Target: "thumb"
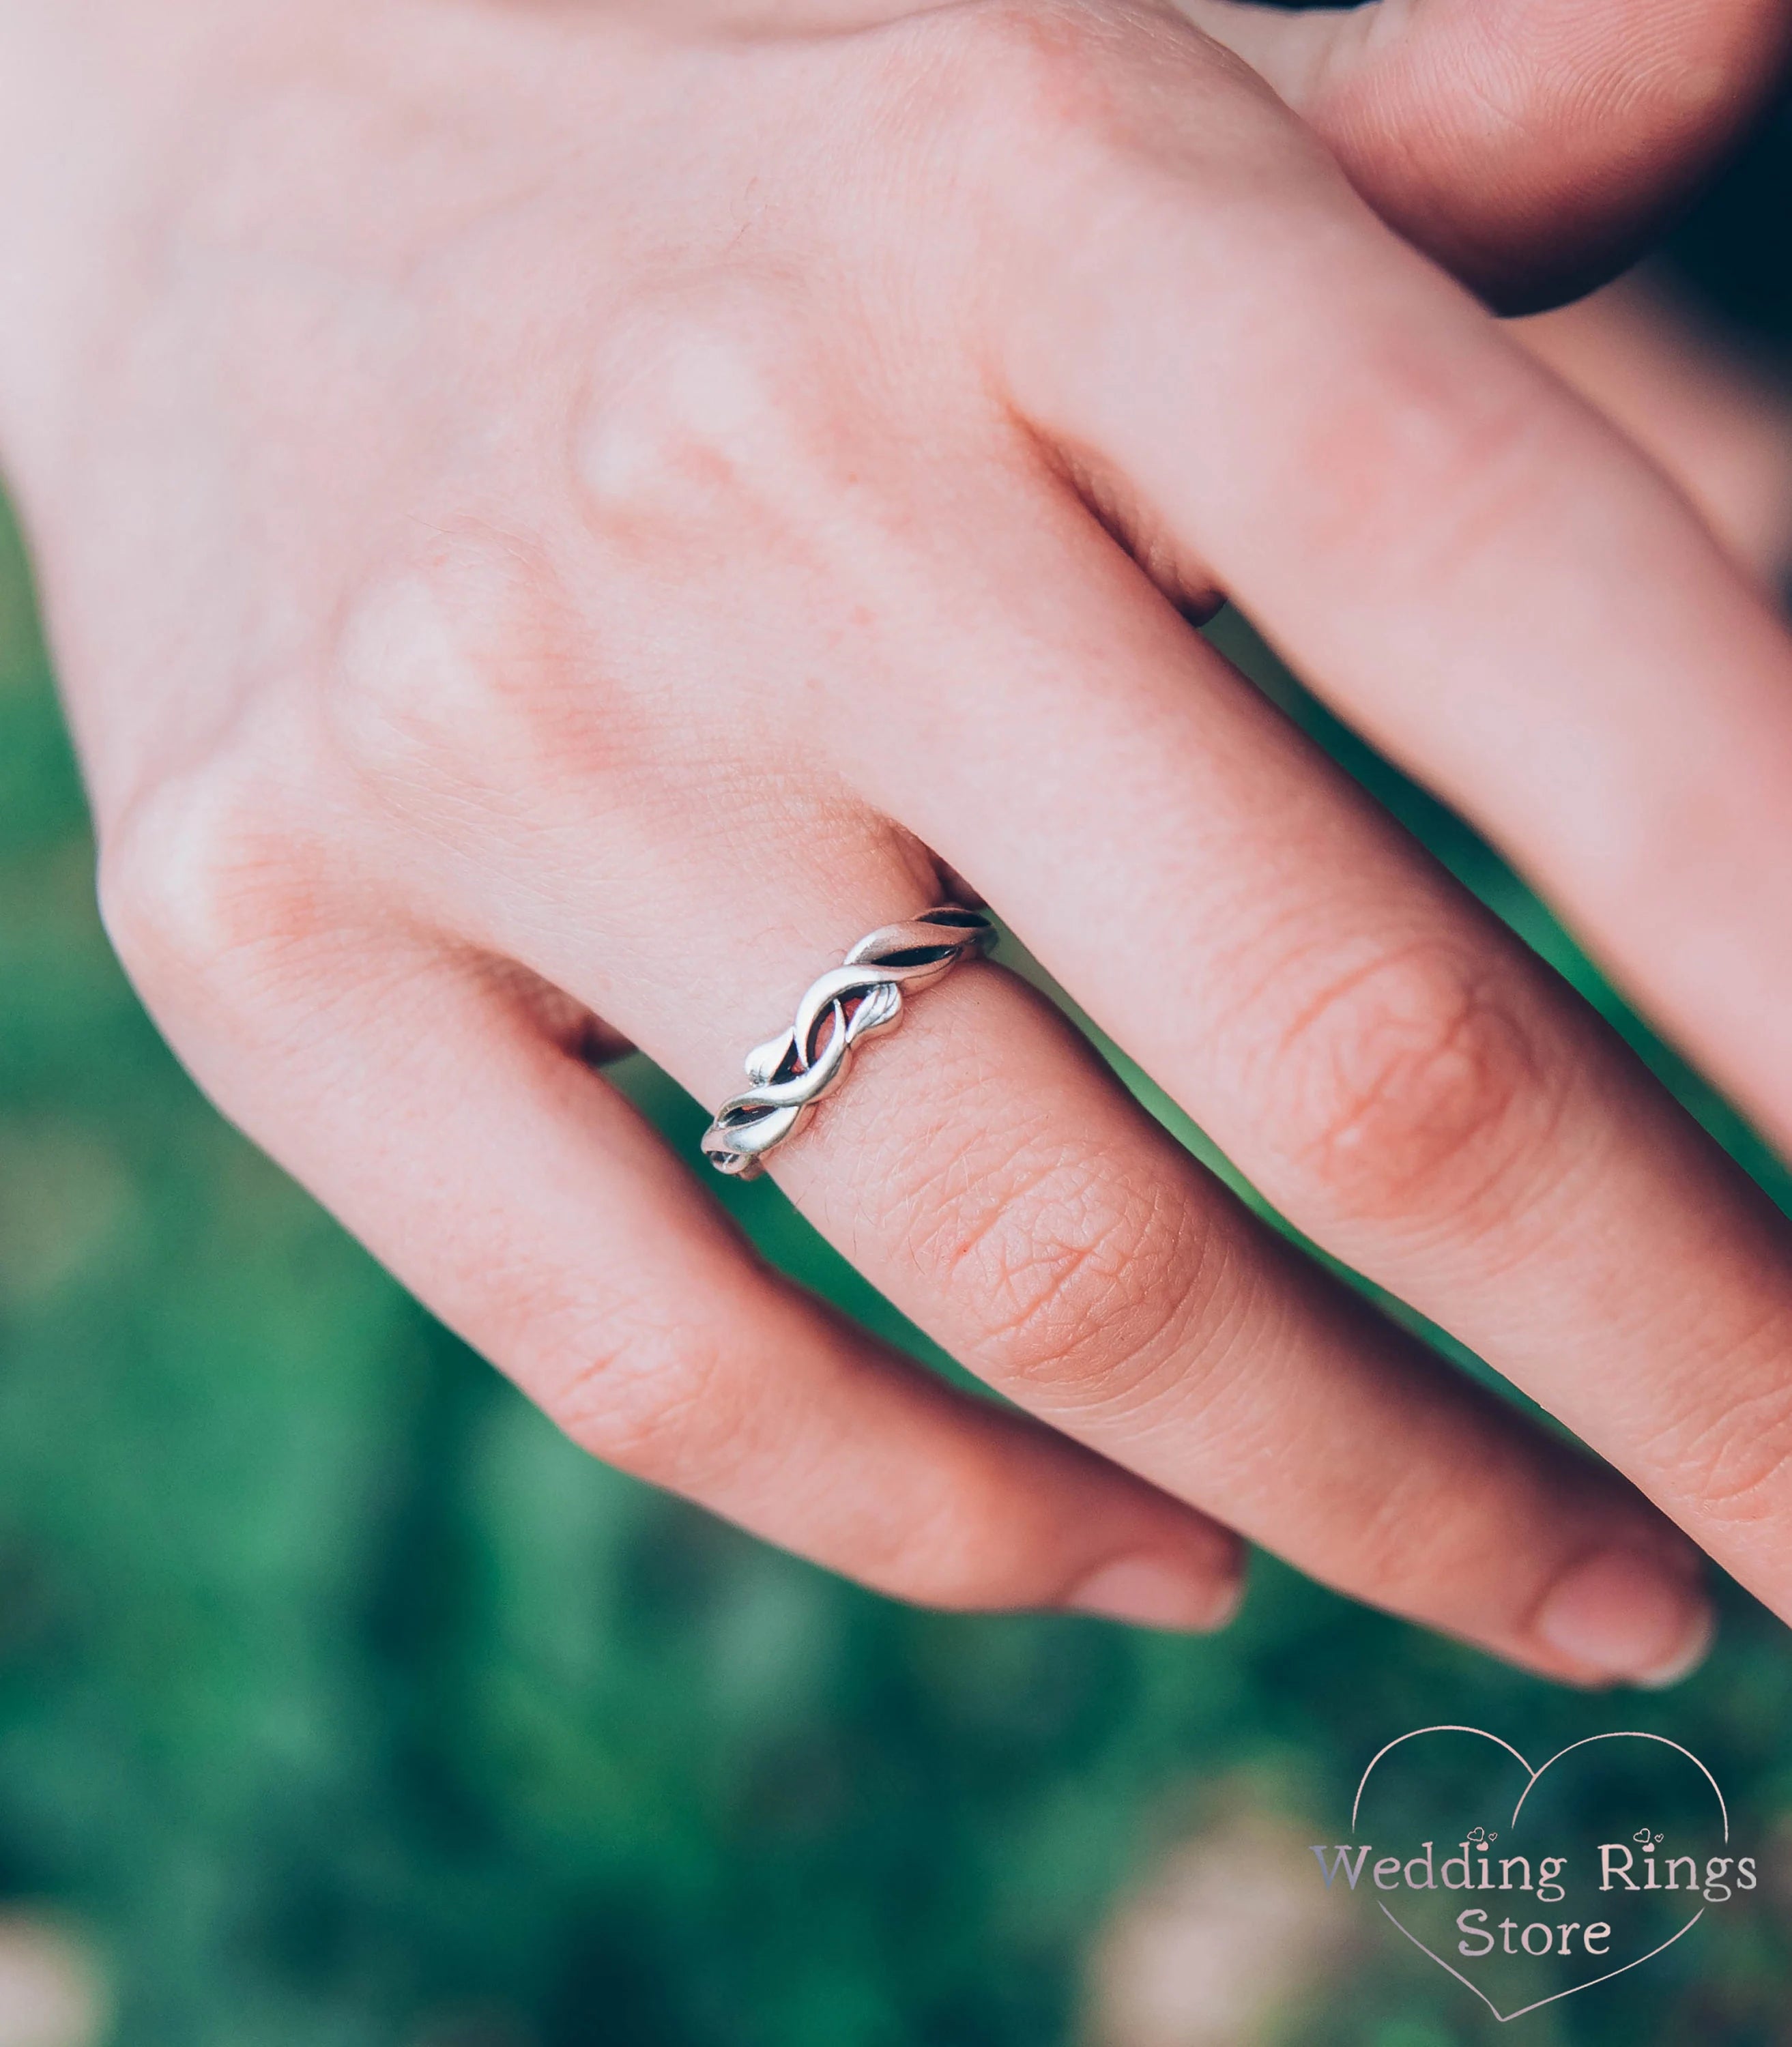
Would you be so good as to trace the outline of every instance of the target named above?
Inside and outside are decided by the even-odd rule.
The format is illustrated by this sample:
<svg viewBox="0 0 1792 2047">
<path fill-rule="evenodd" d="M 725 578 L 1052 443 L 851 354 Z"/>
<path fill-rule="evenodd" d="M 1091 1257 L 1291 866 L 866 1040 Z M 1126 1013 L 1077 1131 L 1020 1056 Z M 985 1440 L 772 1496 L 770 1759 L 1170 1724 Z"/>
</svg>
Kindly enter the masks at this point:
<svg viewBox="0 0 1792 2047">
<path fill-rule="evenodd" d="M 1376 0 L 1350 9 L 1293 11 L 1236 0 L 1177 0 L 1183 13 L 1252 64 L 1325 138 L 1359 190 L 1391 225 L 1505 311 L 1533 309 L 1599 283 L 1632 258 L 1714 168 L 1779 85 L 1792 41 L 1792 0 Z"/>
</svg>

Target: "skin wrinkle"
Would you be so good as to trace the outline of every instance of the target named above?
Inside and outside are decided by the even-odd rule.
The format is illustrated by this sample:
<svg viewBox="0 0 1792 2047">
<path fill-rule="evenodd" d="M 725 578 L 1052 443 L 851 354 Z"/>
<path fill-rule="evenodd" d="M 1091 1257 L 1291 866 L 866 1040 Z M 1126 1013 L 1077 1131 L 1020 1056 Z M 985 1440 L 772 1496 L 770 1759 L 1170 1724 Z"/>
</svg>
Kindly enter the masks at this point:
<svg viewBox="0 0 1792 2047">
<path fill-rule="evenodd" d="M 1479 967 L 1459 968 L 1428 939 L 1416 939 L 1410 949 L 1371 958 L 1317 992 L 1267 1040 L 1260 1030 L 1246 1034 L 1262 1048 L 1250 1091 L 1264 1101 L 1280 1101 L 1289 1092 L 1277 1076 L 1323 1072 L 1324 1080 L 1299 1089 L 1302 1107 L 1279 1119 L 1289 1130 L 1282 1143 L 1304 1198 L 1345 1203 L 1345 1213 L 1368 1217 L 1396 1213 L 1434 1219 L 1446 1188 L 1453 1217 L 1479 1211 L 1513 1176 L 1515 1153 L 1540 1168 L 1562 1120 L 1567 1077 L 1562 1051 L 1544 1058 L 1506 1003 L 1488 998 Z M 1473 1167 L 1469 1184 L 1456 1184 Z"/>
<path fill-rule="evenodd" d="M 1088 1177 L 1078 1181 L 1079 1197 L 1066 1209 L 1061 1200 L 1042 1205 L 1039 1197 L 1063 1169 L 1061 1161 L 1029 1185 L 1024 1178 L 999 1240 L 998 1278 L 989 1284 L 987 1260 L 978 1261 L 983 1291 L 998 1307 L 989 1334 L 1004 1356 L 1004 1373 L 1031 1387 L 1096 1388 L 1093 1403 L 1078 1393 L 1078 1403 L 1101 1412 L 1158 1369 L 1197 1310 L 1190 1289 L 1182 1283 L 1182 1243 L 1195 1228 L 1186 1202 L 1152 1191 L 1151 1211 L 1144 1219 L 1121 1212 L 1102 1213 L 1110 1205 L 1107 1193 L 1091 1191 Z M 1168 1246 L 1148 1252 L 1166 1204 L 1174 1217 Z M 982 1245 L 956 1244 L 947 1273 L 956 1275 Z M 1018 1283 L 1034 1272 L 1042 1282 L 1031 1299 Z M 1093 1226 L 1082 1227 L 1076 1211 L 1093 1208 L 1097 1212 Z M 1017 1236 L 1028 1248 L 1017 1257 L 1012 1248 Z M 987 1229 L 974 1233 L 986 1245 L 993 1232 Z M 1142 1263 L 1147 1277 L 1143 1285 L 1134 1276 Z M 1067 1214 L 1067 1227 L 1049 1227 Z"/>
<path fill-rule="evenodd" d="M 985 1308 L 978 1318 L 991 1341 L 1012 1349 L 1039 1312 L 1074 1280 L 1080 1269 L 1106 1250 L 1105 1236 L 1055 1229 L 1043 1248 L 1039 1240 L 1046 1219 L 1067 1212 L 1065 1202 L 1041 1201 L 1042 1194 L 1059 1186 L 1067 1167 L 1084 1202 L 1109 1171 L 1082 1136 L 1063 1136 L 1049 1151 L 1041 1151 L 1030 1116 L 993 1156 L 986 1148 L 975 1154 L 957 1141 L 954 1125 L 933 1130 L 920 1139 L 892 1133 L 904 1170 L 885 1168 L 875 1177 L 881 1186 L 893 1178 L 913 1189 L 900 1203 L 900 1238 L 916 1264 L 937 1275 L 946 1291 L 958 1290 L 968 1266 L 985 1269 L 984 1252 L 996 1246 L 995 1277 L 971 1290 Z M 988 1091 L 954 1077 L 950 1059 L 935 1063 L 930 1077 L 938 1097 L 969 1109 Z M 1031 1300 L 1018 1299 L 1015 1283 L 1024 1271 L 1043 1272 L 1045 1280 Z M 981 1116 L 976 1123 L 984 1147 L 1001 1132 Z M 916 1183 L 912 1163 L 918 1150 L 923 1163 L 923 1177 Z M 967 1224 L 966 1212 L 973 1189 L 978 1199 Z M 971 1047 L 977 1064 L 988 1059 L 981 1047 Z M 1039 1349 L 1042 1361 L 1056 1354 L 1049 1345 Z M 1025 1248 L 1018 1261 L 1008 1254 L 1016 1245 Z M 1116 1217 L 1107 1228 L 1120 1230 L 1125 1224 Z"/>
<path fill-rule="evenodd" d="M 567 1434 L 593 1453 L 639 1476 L 701 1491 L 738 1472 L 756 1447 L 750 1440 L 753 1414 L 733 1410 L 718 1414 L 715 1391 L 727 1382 L 721 1353 L 713 1347 L 700 1353 L 688 1336 L 666 1329 L 662 1316 L 633 1318 L 617 1303 L 605 1315 L 601 1344 L 592 1336 L 567 1345 L 567 1356 L 557 1369 L 539 1351 L 533 1355 L 532 1371 L 552 1386 Z"/>
<path fill-rule="evenodd" d="M 1673 1422 L 1648 1436 L 1641 1447 L 1646 1467 L 1674 1474 L 1689 1473 L 1717 1522 L 1752 1534 L 1786 1511 L 1782 1478 L 1792 1455 L 1792 1386 L 1784 1376 L 1785 1332 L 1772 1346 L 1770 1383 L 1726 1403 L 1720 1412 L 1701 1414 L 1690 1407 Z M 1748 1347 L 1746 1340 L 1726 1354 L 1728 1359 Z"/>
<path fill-rule="evenodd" d="M 937 1231 L 948 1238 L 942 1263 L 947 1285 L 953 1286 L 970 1267 L 993 1280 L 975 1291 L 997 1310 L 990 1333 L 1006 1348 L 1016 1349 L 1041 1309 L 1066 1295 L 1080 1273 L 1108 1255 L 1114 1236 L 1132 1234 L 1110 1203 L 1096 1214 L 1092 1190 L 1105 1177 L 1101 1160 L 1091 1157 L 1081 1139 L 1066 1137 L 1046 1151 L 1028 1135 L 1004 1155 L 1000 1174 L 973 1175 L 985 1200 L 966 1221 L 941 1219 Z M 1030 1290 L 1020 1283 L 1035 1273 L 1042 1283 Z M 1002 1190 L 997 1199 L 988 1198 L 992 1182 Z M 1054 1355 L 1057 1346 L 1039 1347 L 1040 1355 Z"/>
<path fill-rule="evenodd" d="M 1117 1391 L 1104 1386 L 1098 1411 L 1120 1442 L 1132 1445 L 1143 1458 L 1159 1457 L 1159 1430 L 1171 1423 L 1199 1448 L 1202 1461 L 1225 1461 L 1244 1497 L 1271 1498 L 1288 1457 L 1299 1454 L 1299 1428 L 1291 1430 L 1284 1403 L 1261 1399 L 1262 1386 L 1286 1375 L 1276 1367 L 1281 1350 L 1299 1347 L 1299 1331 L 1276 1326 L 1287 1321 L 1258 1263 L 1244 1255 L 1238 1229 L 1208 1226 L 1197 1233 L 1194 1268 L 1180 1291 L 1182 1325 L 1167 1326 L 1161 1344 L 1162 1357 Z M 1248 1389 L 1242 1418 L 1262 1425 L 1254 1431 L 1225 1412 Z M 1250 1484 L 1253 1466 L 1269 1480 L 1259 1491 Z"/>
<path fill-rule="evenodd" d="M 993 1243 L 1023 1244 L 1027 1253 L 1018 1267 L 1003 1258 L 997 1280 L 972 1286 L 981 1341 L 1031 1353 L 1018 1364 L 1005 1363 L 1001 1383 L 1024 1384 L 1036 1397 L 1067 1383 L 1065 1365 L 1086 1349 L 1095 1354 L 1089 1370 L 1069 1376 L 1090 1387 L 1074 1401 L 1078 1410 L 1109 1419 L 1128 1411 L 1135 1388 L 1134 1375 L 1183 1380 L 1194 1356 L 1206 1356 L 1214 1296 L 1208 1290 L 1229 1276 L 1210 1269 L 1228 1233 L 1198 1217 L 1197 1203 L 1184 1190 L 1151 1182 L 1143 1217 L 1126 1211 L 1138 1197 L 1123 1192 L 1105 1228 L 1091 1232 L 1078 1224 L 1045 1231 L 1050 1248 L 1040 1252 L 1041 1198 L 1069 1168 L 1077 1198 L 1048 1205 L 1055 1217 L 1111 1198 L 1099 1190 L 1116 1170 L 1080 1136 L 1064 1138 L 1048 1153 L 1037 1151 L 1037 1105 L 1028 1102 L 1010 1140 L 995 1155 L 939 1141 L 968 1124 L 987 1142 L 1001 1132 L 977 1106 L 989 1049 L 954 1020 L 946 1045 L 927 1047 L 935 1097 L 961 1105 L 953 1124 L 928 1133 L 919 1147 L 926 1167 L 916 1178 L 915 1141 L 892 1125 L 881 1156 L 863 1178 L 881 1190 L 896 1185 L 905 1190 L 893 1215 L 887 1209 L 868 1224 L 855 1198 L 845 1207 L 853 1249 L 863 1256 L 865 1240 L 893 1235 L 908 1259 L 927 1273 L 943 1272 L 929 1290 L 963 1295 L 963 1273 Z M 1113 1337 L 1111 1318 L 1096 1306 L 1064 1309 L 1064 1297 L 1105 1263 L 1124 1274 L 1138 1253 L 1110 1247 L 1155 1240 L 1166 1211 L 1173 1217 L 1169 1247 L 1154 1254 L 1154 1267 L 1177 1278 L 1143 1287 L 1137 1311 L 1166 1318 L 1145 1339 Z M 1013 1302 L 1014 1318 L 990 1314 L 1024 1271 L 1043 1275 L 1032 1297 Z M 1068 1313 L 1074 1321 L 1094 1318 L 1068 1340 L 1051 1325 L 1054 1315 Z M 889 1047 L 917 1064 L 924 1050 L 913 1043 Z M 900 1097 L 904 1082 L 884 1066 L 883 1086 Z M 979 1198 L 970 1229 L 962 1217 L 973 1189 Z M 955 1070 L 961 1058 L 971 1074 Z"/>
</svg>

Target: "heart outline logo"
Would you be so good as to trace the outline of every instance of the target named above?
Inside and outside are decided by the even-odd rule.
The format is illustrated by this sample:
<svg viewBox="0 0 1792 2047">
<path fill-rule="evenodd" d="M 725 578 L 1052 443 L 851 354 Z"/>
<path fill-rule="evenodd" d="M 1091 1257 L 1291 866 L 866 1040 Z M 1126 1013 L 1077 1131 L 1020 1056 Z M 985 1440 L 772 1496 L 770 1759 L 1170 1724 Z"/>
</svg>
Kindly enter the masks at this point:
<svg viewBox="0 0 1792 2047">
<path fill-rule="evenodd" d="M 1717 1803 L 1726 1846 L 1731 1836 L 1728 1805 L 1713 1774 L 1697 1755 L 1666 1737 L 1639 1730 L 1618 1730 L 1586 1737 L 1566 1746 L 1535 1770 L 1512 1744 L 1482 1728 L 1450 1724 L 1415 1729 L 1385 1745 L 1368 1763 L 1358 1785 L 1351 1813 L 1352 1837 L 1357 1833 L 1362 1797 L 1375 1770 L 1392 1751 L 1425 1735 L 1446 1733 L 1474 1736 L 1490 1742 L 1515 1759 L 1528 1779 L 1515 1804 L 1508 1827 L 1514 1828 L 1533 1789 L 1555 1764 L 1577 1751 L 1606 1740 L 1635 1739 L 1654 1742 L 1674 1751 L 1693 1763 L 1709 1785 Z M 1586 1982 L 1575 1984 L 1510 2013 L 1502 2013 L 1479 1987 L 1425 1944 L 1387 1906 L 1378 1900 L 1380 1909 L 1403 1935 L 1443 1971 L 1467 1987 L 1502 2025 L 1639 1968 L 1681 1940 L 1705 1915 L 1704 1906 L 1666 1940 L 1647 1953 Z"/>
</svg>

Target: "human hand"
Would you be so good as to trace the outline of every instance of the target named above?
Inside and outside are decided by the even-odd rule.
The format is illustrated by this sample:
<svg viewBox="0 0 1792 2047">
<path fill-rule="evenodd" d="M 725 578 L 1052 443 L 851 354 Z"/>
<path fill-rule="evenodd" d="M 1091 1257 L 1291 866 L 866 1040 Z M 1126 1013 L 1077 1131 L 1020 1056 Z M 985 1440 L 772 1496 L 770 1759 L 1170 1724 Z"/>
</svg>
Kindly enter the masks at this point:
<svg viewBox="0 0 1792 2047">
<path fill-rule="evenodd" d="M 1792 806 L 1792 700 L 1779 629 L 1657 477 L 1380 223 L 1259 82 L 1172 17 L 1131 6 L 781 10 L 379 4 L 145 10 L 9 0 L 8 149 L 70 169 L 4 230 L 19 318 L 0 333 L 0 431 L 29 520 L 99 827 L 107 918 L 144 996 L 207 1087 L 420 1293 L 595 1452 L 875 1586 L 949 1605 L 1068 1604 L 1194 1627 L 1230 1611 L 1241 1531 L 1343 1588 L 1568 1679 L 1662 1678 L 1697 1653 L 1706 1625 L 1690 1550 L 1628 1488 L 1440 1368 L 1253 1221 L 1126 1097 L 1045 1003 L 996 969 L 968 966 L 923 997 L 775 1169 L 788 1194 L 912 1318 L 1036 1419 L 958 1399 L 759 1268 L 587 1058 L 630 1039 L 712 1104 L 739 1087 L 738 1060 L 857 937 L 969 882 L 1297 1224 L 1457 1333 L 1562 1416 L 1782 1611 L 1791 1608 L 1792 1272 L 1784 1224 L 1581 1007 L 1191 633 L 1174 606 L 1226 586 L 1351 715 L 1500 833 L 1716 1068 L 1792 1130 L 1792 934 L 1775 896 Z"/>
</svg>

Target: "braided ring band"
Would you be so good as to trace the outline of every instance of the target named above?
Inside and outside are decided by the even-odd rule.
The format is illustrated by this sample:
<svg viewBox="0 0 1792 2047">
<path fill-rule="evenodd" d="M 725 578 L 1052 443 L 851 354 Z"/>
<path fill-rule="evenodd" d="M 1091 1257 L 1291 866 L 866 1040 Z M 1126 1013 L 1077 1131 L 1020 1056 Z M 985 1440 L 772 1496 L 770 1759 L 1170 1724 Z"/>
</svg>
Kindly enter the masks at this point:
<svg viewBox="0 0 1792 2047">
<path fill-rule="evenodd" d="M 816 1105 L 844 1079 L 859 1041 L 894 1027 L 901 1020 L 904 996 L 940 980 L 962 959 L 987 954 L 997 935 L 990 919 L 973 910 L 949 904 L 869 934 L 847 953 L 843 965 L 819 977 L 803 996 L 792 1029 L 753 1050 L 745 1062 L 752 1087 L 724 1104 L 702 1140 L 702 1152 L 718 1171 L 749 1179 L 762 1171 L 766 1155 L 797 1132 Z"/>
</svg>

